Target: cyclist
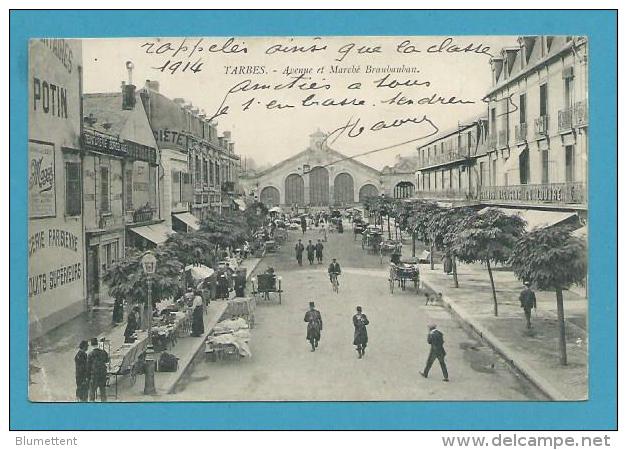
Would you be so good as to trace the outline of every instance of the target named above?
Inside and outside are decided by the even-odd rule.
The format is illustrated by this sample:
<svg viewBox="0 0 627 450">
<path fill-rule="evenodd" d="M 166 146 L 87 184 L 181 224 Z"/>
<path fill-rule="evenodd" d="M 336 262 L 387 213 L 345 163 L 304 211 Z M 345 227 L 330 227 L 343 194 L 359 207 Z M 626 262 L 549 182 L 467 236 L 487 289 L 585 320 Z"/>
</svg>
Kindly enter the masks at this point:
<svg viewBox="0 0 627 450">
<path fill-rule="evenodd" d="M 339 280 L 337 277 L 342 274 L 341 273 L 341 269 L 340 265 L 337 261 L 336 258 L 333 258 L 331 263 L 328 268 L 329 280 L 330 278 L 331 283 L 334 283 L 333 282 L 334 277 L 337 281 L 339 287 Z"/>
</svg>

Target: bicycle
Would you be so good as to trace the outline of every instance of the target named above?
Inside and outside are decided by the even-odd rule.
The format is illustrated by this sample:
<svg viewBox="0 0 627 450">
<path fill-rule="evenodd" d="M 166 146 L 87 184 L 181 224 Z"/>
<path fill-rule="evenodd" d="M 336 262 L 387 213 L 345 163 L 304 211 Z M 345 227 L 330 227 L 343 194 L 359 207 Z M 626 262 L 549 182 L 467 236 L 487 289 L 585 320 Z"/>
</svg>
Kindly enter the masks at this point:
<svg viewBox="0 0 627 450">
<path fill-rule="evenodd" d="M 331 280 L 332 288 L 335 293 L 339 293 L 339 286 L 338 273 L 332 273 L 331 276 Z"/>
</svg>

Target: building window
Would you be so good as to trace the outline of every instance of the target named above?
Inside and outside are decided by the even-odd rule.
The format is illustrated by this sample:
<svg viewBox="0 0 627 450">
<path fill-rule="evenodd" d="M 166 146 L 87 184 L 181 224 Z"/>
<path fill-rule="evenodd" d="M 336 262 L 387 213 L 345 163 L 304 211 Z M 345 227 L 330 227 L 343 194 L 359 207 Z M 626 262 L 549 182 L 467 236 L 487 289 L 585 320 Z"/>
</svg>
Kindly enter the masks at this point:
<svg viewBox="0 0 627 450">
<path fill-rule="evenodd" d="M 567 145 L 565 148 L 565 181 L 568 183 L 573 182 L 574 178 L 574 149 L 573 145 Z"/>
<path fill-rule="evenodd" d="M 103 255 L 102 268 L 104 272 L 110 268 L 118 259 L 118 240 L 114 241 L 103 245 Z"/>
<path fill-rule="evenodd" d="M 485 184 L 486 179 L 485 174 L 486 170 L 486 166 L 485 162 L 480 162 L 479 165 L 480 170 L 479 171 L 479 182 L 480 186 L 484 186 Z"/>
<path fill-rule="evenodd" d="M 176 206 L 177 203 L 181 201 L 182 196 L 181 181 L 181 172 L 172 170 L 171 175 L 172 180 L 171 183 L 172 206 Z"/>
<path fill-rule="evenodd" d="M 540 86 L 540 116 L 543 117 L 547 116 L 548 112 L 548 97 L 547 84 L 545 83 Z"/>
<path fill-rule="evenodd" d="M 571 108 L 573 103 L 572 89 L 573 85 L 573 80 L 572 76 L 568 76 L 564 78 L 564 105 L 566 109 Z"/>
<path fill-rule="evenodd" d="M 203 159 L 203 182 L 204 184 L 208 184 L 209 180 L 208 173 L 208 163 L 206 159 Z"/>
<path fill-rule="evenodd" d="M 109 167 L 100 167 L 100 185 L 101 189 L 100 194 L 100 208 L 102 213 L 110 213 L 110 190 Z"/>
<path fill-rule="evenodd" d="M 493 159 L 492 162 L 491 184 L 492 186 L 496 186 L 497 185 L 496 180 L 497 180 L 496 173 L 497 163 L 496 159 Z"/>
<path fill-rule="evenodd" d="M 126 205 L 125 208 L 127 212 L 133 210 L 133 171 L 131 168 L 130 170 L 126 170 L 125 175 L 125 201 Z"/>
<path fill-rule="evenodd" d="M 65 165 L 65 213 L 69 216 L 76 216 L 80 215 L 82 210 L 81 197 L 81 167 L 80 163 L 72 162 L 66 162 Z"/>
<path fill-rule="evenodd" d="M 542 176 L 541 183 L 544 184 L 548 184 L 549 182 L 549 153 L 548 149 L 546 150 L 542 150 Z"/>
<path fill-rule="evenodd" d="M 521 124 L 525 124 L 527 123 L 526 116 L 526 94 L 521 94 L 519 97 L 519 123 Z"/>
<path fill-rule="evenodd" d="M 490 113 L 490 133 L 494 136 L 496 136 L 496 107 L 492 107 Z"/>
<path fill-rule="evenodd" d="M 202 175 L 201 170 L 202 170 L 201 166 L 200 159 L 197 155 L 195 158 L 195 183 L 197 187 L 201 185 L 202 181 Z"/>
<path fill-rule="evenodd" d="M 526 148 L 519 156 L 519 162 L 520 184 L 529 184 L 529 152 Z"/>
</svg>

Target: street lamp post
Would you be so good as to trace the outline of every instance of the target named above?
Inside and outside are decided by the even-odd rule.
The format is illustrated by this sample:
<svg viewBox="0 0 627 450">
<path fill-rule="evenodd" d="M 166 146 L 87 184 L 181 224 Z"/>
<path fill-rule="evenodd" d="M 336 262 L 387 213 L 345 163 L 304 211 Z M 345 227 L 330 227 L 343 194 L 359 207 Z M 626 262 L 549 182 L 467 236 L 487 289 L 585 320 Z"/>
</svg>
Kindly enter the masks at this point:
<svg viewBox="0 0 627 450">
<path fill-rule="evenodd" d="M 147 280 L 148 290 L 147 306 L 148 312 L 148 326 L 147 330 L 148 334 L 148 342 L 145 360 L 145 378 L 144 395 L 152 395 L 156 394 L 156 390 L 154 377 L 155 367 L 152 339 L 152 275 L 155 274 L 157 261 L 153 252 L 149 251 L 141 257 L 141 264 L 144 274 L 148 276 Z"/>
</svg>

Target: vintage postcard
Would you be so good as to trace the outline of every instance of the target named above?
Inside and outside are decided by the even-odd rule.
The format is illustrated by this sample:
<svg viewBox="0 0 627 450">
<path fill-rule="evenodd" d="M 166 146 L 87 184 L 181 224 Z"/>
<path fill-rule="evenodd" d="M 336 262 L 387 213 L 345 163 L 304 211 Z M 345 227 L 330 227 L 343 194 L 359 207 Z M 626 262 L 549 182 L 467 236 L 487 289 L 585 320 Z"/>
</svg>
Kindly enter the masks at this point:
<svg viewBox="0 0 627 450">
<path fill-rule="evenodd" d="M 588 37 L 579 35 L 415 36 L 195 37 L 66 39 L 31 39 L 28 54 L 28 209 L 29 399 L 33 402 L 322 401 L 575 401 L 588 399 Z"/>
</svg>

